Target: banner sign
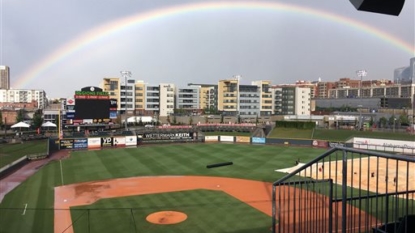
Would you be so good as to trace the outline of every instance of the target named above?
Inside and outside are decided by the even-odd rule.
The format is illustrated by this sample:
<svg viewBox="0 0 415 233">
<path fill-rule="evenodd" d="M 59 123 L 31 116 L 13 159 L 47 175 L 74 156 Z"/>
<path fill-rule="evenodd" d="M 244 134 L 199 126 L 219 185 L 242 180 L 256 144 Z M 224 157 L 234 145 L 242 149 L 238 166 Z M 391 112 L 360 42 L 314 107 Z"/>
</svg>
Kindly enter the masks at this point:
<svg viewBox="0 0 415 233">
<path fill-rule="evenodd" d="M 73 112 L 67 112 L 66 115 L 66 119 L 74 119 L 75 117 L 75 113 Z"/>
<path fill-rule="evenodd" d="M 136 146 L 137 144 L 137 140 L 136 136 L 126 136 L 125 139 L 125 145 L 128 146 Z"/>
<path fill-rule="evenodd" d="M 100 148 L 101 146 L 101 138 L 95 137 L 97 138 L 88 138 L 88 147 L 89 149 L 94 148 Z"/>
<path fill-rule="evenodd" d="M 205 142 L 217 142 L 218 140 L 218 136 L 205 136 Z"/>
<path fill-rule="evenodd" d="M 123 137 L 113 137 L 113 145 L 116 146 L 120 147 L 121 145 L 121 147 L 126 145 L 126 139 L 123 135 Z"/>
<path fill-rule="evenodd" d="M 104 147 L 109 147 L 113 146 L 113 138 L 111 137 L 105 137 L 101 138 L 101 146 Z"/>
<path fill-rule="evenodd" d="M 72 139 L 61 139 L 60 142 L 60 149 L 72 149 L 73 147 L 74 140 Z"/>
<path fill-rule="evenodd" d="M 265 144 L 265 138 L 256 137 L 252 137 L 252 143 L 263 144 Z"/>
<path fill-rule="evenodd" d="M 346 145 L 344 143 L 338 142 L 328 142 L 328 146 L 331 148 L 338 147 L 343 147 Z"/>
<path fill-rule="evenodd" d="M 178 140 L 189 139 L 193 139 L 193 133 L 191 132 L 187 133 L 144 133 L 142 137 L 144 141 L 149 140 Z"/>
<path fill-rule="evenodd" d="M 74 139 L 73 146 L 74 149 L 84 149 L 88 148 L 88 142 L 87 138 L 82 138 L 78 139 Z"/>
<path fill-rule="evenodd" d="M 250 137 L 246 136 L 236 136 L 236 142 L 241 143 L 249 143 L 250 141 Z"/>
<path fill-rule="evenodd" d="M 327 148 L 329 145 L 327 141 L 317 140 L 313 140 L 312 144 L 314 147 Z"/>
<path fill-rule="evenodd" d="M 220 136 L 220 141 L 223 142 L 234 142 L 234 137 L 232 136 Z"/>
</svg>

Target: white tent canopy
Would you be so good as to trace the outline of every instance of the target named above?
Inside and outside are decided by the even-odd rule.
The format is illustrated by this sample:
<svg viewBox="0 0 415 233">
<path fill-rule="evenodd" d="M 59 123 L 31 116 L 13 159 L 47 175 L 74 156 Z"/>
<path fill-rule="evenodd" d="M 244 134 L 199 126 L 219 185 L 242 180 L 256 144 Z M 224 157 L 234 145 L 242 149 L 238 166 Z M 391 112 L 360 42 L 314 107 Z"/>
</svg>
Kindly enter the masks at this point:
<svg viewBox="0 0 415 233">
<path fill-rule="evenodd" d="M 141 122 L 146 123 L 150 123 L 154 121 L 156 121 L 156 119 L 150 116 L 132 116 L 127 119 L 127 123 L 136 123 L 140 122 L 140 118 L 141 120 Z M 125 120 L 122 120 L 122 123 L 125 123 Z"/>
<path fill-rule="evenodd" d="M 56 127 L 57 125 L 49 121 L 45 122 L 40 126 L 45 127 Z"/>
<path fill-rule="evenodd" d="M 30 125 L 24 122 L 19 122 L 11 126 L 11 128 L 29 128 L 30 126 Z"/>
</svg>

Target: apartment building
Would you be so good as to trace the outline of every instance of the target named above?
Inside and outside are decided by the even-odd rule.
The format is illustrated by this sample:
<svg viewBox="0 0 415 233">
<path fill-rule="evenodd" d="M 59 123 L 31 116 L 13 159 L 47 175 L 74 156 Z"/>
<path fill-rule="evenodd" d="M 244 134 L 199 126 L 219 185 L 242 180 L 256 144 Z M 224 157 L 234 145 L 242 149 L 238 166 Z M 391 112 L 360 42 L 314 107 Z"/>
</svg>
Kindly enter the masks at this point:
<svg viewBox="0 0 415 233">
<path fill-rule="evenodd" d="M 118 112 L 121 108 L 120 106 L 121 102 L 120 100 L 121 100 L 120 82 L 120 78 L 116 77 L 112 78 L 108 77 L 107 78 L 103 78 L 103 79 L 99 86 L 103 91 L 108 93 L 110 97 L 110 99 L 116 99 L 118 104 L 117 108 Z"/>
<path fill-rule="evenodd" d="M 218 85 L 218 93 L 217 97 L 218 99 L 217 103 L 218 103 L 217 107 L 218 111 L 222 112 L 222 114 L 229 116 L 237 116 L 239 111 L 239 102 L 238 98 L 239 88 L 239 77 L 234 77 L 233 79 L 223 80 L 219 80 Z"/>
<path fill-rule="evenodd" d="M 251 118 L 256 116 L 260 116 L 261 110 L 261 94 L 260 87 L 256 85 L 239 85 L 238 98 L 238 105 L 237 107 L 239 116 L 242 118 L 247 118 L 245 117 Z"/>
<path fill-rule="evenodd" d="M 307 87 L 284 86 L 286 87 L 276 87 L 272 88 L 273 104 L 273 110 L 274 114 L 279 115 L 311 115 L 311 89 Z"/>
<path fill-rule="evenodd" d="M 135 80 L 133 79 L 127 79 L 126 82 L 121 82 L 120 91 L 121 89 L 120 96 L 120 112 L 123 113 L 132 114 L 135 110 Z"/>
<path fill-rule="evenodd" d="M 329 95 L 330 90 L 337 88 L 334 82 L 318 82 L 317 85 L 317 93 L 315 94 L 315 98 L 327 98 L 331 97 Z"/>
<path fill-rule="evenodd" d="M 146 86 L 145 84 L 145 109 L 147 113 L 147 115 L 160 115 L 160 85 L 147 84 Z"/>
<path fill-rule="evenodd" d="M 330 98 L 364 98 L 379 97 L 412 98 L 415 93 L 415 84 L 405 84 L 407 85 L 393 84 L 395 85 L 379 86 L 373 86 L 358 88 L 343 88 L 333 89 L 329 91 Z M 358 94 L 361 92 L 361 95 Z"/>
<path fill-rule="evenodd" d="M 200 103 L 201 103 L 200 99 L 201 90 L 200 92 L 201 87 L 199 86 L 189 86 L 191 87 L 181 88 L 177 88 L 176 91 L 176 106 L 175 108 L 179 111 L 188 115 L 200 114 L 202 111 Z"/>
<path fill-rule="evenodd" d="M 39 109 L 44 109 L 47 105 L 47 101 L 46 94 L 44 90 L 39 90 L 17 89 L 0 89 L 0 102 L 21 103 L 32 103 L 32 101 L 36 101 Z"/>
<path fill-rule="evenodd" d="M 211 113 L 213 111 L 211 110 L 216 111 L 217 109 L 218 92 L 217 85 L 201 85 L 200 88 L 200 97 L 199 101 L 201 109 L 203 109 L 203 111 L 207 113 Z"/>
<path fill-rule="evenodd" d="M 121 79 L 117 77 L 111 78 L 108 77 L 103 79 L 99 86 L 104 92 L 108 92 L 111 99 L 117 99 L 117 110 L 120 114 L 124 114 L 126 112 L 130 114 L 135 111 L 135 95 L 136 95 L 135 91 L 136 85 L 135 86 L 136 81 L 133 79 Z"/>
<path fill-rule="evenodd" d="M 135 110 L 137 115 L 148 115 L 146 111 L 145 106 L 146 84 L 144 83 L 145 82 L 140 80 L 135 82 Z"/>
<path fill-rule="evenodd" d="M 175 105 L 175 85 L 173 84 L 165 83 L 161 83 L 159 86 L 159 113 L 158 111 L 159 116 L 166 116 L 170 115 L 174 113 Z"/>
<path fill-rule="evenodd" d="M 260 97 L 260 101 L 259 99 L 260 105 L 260 109 L 259 107 L 260 112 L 259 115 L 262 116 L 268 116 L 272 114 L 272 105 L 273 99 L 271 91 L 271 81 L 267 80 L 262 80 L 260 81 L 256 81 L 252 82 L 252 85 L 259 87 Z"/>
</svg>

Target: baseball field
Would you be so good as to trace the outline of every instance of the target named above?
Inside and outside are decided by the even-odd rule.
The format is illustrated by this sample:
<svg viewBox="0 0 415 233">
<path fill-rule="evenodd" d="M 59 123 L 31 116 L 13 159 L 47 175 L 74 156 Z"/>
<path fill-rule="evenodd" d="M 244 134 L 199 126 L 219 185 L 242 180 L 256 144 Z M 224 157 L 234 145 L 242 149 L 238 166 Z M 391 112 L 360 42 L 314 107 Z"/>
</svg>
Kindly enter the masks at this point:
<svg viewBox="0 0 415 233">
<path fill-rule="evenodd" d="M 43 166 L 32 176 L 7 195 L 0 204 L 0 232 L 163 232 L 268 232 L 271 226 L 270 209 L 270 184 L 285 175 L 274 170 L 290 167 L 299 159 L 303 162 L 309 161 L 324 152 L 324 149 L 274 146 L 259 146 L 243 144 L 176 144 L 174 145 L 156 145 L 133 148 L 112 149 L 89 151 L 74 151 L 63 157 L 60 156 Z M 208 169 L 206 165 L 231 161 L 233 165 Z"/>
</svg>

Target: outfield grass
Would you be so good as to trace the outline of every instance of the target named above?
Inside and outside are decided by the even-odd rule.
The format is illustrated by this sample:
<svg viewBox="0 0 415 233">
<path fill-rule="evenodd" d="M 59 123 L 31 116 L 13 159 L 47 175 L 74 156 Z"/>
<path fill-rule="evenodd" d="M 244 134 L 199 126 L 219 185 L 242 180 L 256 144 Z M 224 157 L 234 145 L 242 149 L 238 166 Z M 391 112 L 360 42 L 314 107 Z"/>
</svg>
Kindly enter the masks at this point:
<svg viewBox="0 0 415 233">
<path fill-rule="evenodd" d="M 47 139 L 45 140 L 44 140 L 23 141 L 23 143 L 9 144 L 4 144 L 0 145 L 1 148 L 0 153 L 0 168 L 5 166 L 22 157 L 26 155 L 45 153 L 48 151 L 48 141 Z"/>
<path fill-rule="evenodd" d="M 333 141 L 344 142 L 354 137 L 378 138 L 379 139 L 403 140 L 408 141 L 415 141 L 415 136 L 407 133 L 378 132 L 363 131 L 351 130 L 346 130 L 338 129 L 340 130 L 318 129 L 302 129 L 280 128 L 274 128 L 272 132 L 267 136 L 270 138 L 278 138 L 301 139 L 307 139 L 326 140 Z"/>
<path fill-rule="evenodd" d="M 274 170 L 293 166 L 296 159 L 300 159 L 304 162 L 309 161 L 325 151 L 321 149 L 269 146 L 264 145 L 258 146 L 238 144 L 179 144 L 177 145 L 155 145 L 135 148 L 113 149 L 98 151 L 83 151 L 73 152 L 70 159 L 62 160 L 64 184 L 68 184 L 96 180 L 110 179 L 120 177 L 144 176 L 153 175 L 198 175 L 232 177 L 272 182 L 285 175 Z M 48 164 L 6 196 L 1 204 L 0 232 L 53 232 L 53 209 L 54 195 L 53 188 L 61 184 L 60 164 L 57 160 Z M 153 195 L 132 197 L 132 199 L 119 198 L 112 200 L 103 200 L 95 204 L 102 208 L 110 208 L 119 207 L 136 208 L 133 216 L 140 216 L 142 208 L 150 210 L 161 206 L 153 204 L 163 200 L 163 206 L 176 206 L 187 207 L 196 214 L 202 214 L 198 206 L 200 205 L 208 209 L 205 221 L 211 223 L 219 219 L 215 214 L 207 214 L 214 209 L 221 207 L 220 211 L 224 214 L 219 218 L 226 221 L 226 226 L 217 225 L 218 228 L 227 227 L 217 232 L 263 232 L 264 227 L 269 227 L 269 222 L 265 224 L 259 211 L 252 209 L 247 212 L 253 219 L 259 219 L 257 224 L 246 220 L 240 215 L 246 211 L 247 205 L 229 197 L 225 197 L 216 191 L 206 193 L 199 190 L 176 194 Z M 233 161 L 234 165 L 215 169 L 206 169 L 206 164 Z M 105 230 L 99 232 L 115 232 L 107 229 L 111 229 L 115 223 L 102 218 L 100 227 Z M 187 219 L 186 224 L 193 227 L 199 223 Z M 160 232 L 160 228 L 150 228 L 144 232 Z M 24 204 L 28 204 L 26 214 L 22 215 Z M 185 196 L 192 197 L 186 202 L 179 199 Z M 182 230 L 182 232 L 194 232 L 192 228 Z M 179 203 L 194 203 L 191 207 Z M 209 228 L 199 232 L 213 232 Z M 233 208 L 221 208 L 227 206 L 227 202 Z M 32 210 L 32 208 L 49 209 L 45 210 Z M 209 203 L 213 206 L 206 207 Z M 212 201 L 218 199 L 218 203 Z M 19 208 L 13 210 L 8 208 Z M 80 213 L 76 211 L 71 214 Z M 206 201 L 206 196 L 210 201 Z"/>
<path fill-rule="evenodd" d="M 278 138 L 297 139 L 311 139 L 313 134 L 313 130 L 311 129 L 303 129 L 283 128 L 274 128 L 270 133 L 268 136 L 268 138 Z"/>
</svg>

